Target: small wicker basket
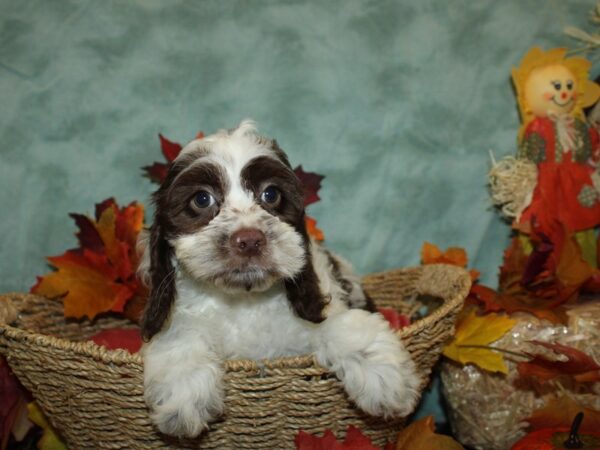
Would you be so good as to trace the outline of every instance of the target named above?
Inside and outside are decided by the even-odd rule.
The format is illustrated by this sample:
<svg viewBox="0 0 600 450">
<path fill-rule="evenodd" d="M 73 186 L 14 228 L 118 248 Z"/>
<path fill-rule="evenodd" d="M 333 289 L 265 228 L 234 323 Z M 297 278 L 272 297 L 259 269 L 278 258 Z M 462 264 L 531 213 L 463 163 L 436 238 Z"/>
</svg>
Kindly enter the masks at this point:
<svg viewBox="0 0 600 450">
<path fill-rule="evenodd" d="M 261 361 L 238 360 L 225 362 L 226 412 L 221 420 L 211 425 L 211 429 L 196 440 L 179 440 L 162 435 L 152 426 L 143 397 L 143 369 L 141 356 L 121 350 L 107 350 L 86 339 L 103 329 L 136 326 L 123 319 L 102 318 L 92 322 L 65 321 L 62 311 L 62 303 L 29 294 L 8 294 L 0 297 L 0 350 L 21 382 L 33 395 L 71 449 L 125 449 L 192 448 L 231 449 L 294 448 L 294 437 L 300 429 L 314 433 L 329 428 L 342 437 L 349 424 L 357 426 L 379 446 L 393 439 L 402 426 L 403 419 L 387 421 L 365 415 L 349 401 L 340 382 L 316 363 L 311 355 Z M 380 307 L 392 307 L 404 313 L 415 312 L 420 299 L 436 297 L 442 304 L 429 314 L 398 333 L 415 362 L 422 380 L 421 389 L 426 386 L 433 366 L 439 357 L 444 345 L 453 334 L 455 319 L 470 288 L 469 275 L 457 266 L 430 265 L 422 267 L 396 270 L 366 276 L 363 280 L 364 288 Z"/>
</svg>

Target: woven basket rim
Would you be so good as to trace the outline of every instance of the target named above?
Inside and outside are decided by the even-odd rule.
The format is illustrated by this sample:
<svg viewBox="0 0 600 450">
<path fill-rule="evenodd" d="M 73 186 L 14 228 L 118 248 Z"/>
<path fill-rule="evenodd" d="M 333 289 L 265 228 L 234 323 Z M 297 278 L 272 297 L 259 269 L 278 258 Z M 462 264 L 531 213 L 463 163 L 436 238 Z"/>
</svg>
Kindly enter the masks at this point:
<svg viewBox="0 0 600 450">
<path fill-rule="evenodd" d="M 4 334 L 11 338 L 22 339 L 40 345 L 69 351 L 82 356 L 89 357 L 107 364 L 128 365 L 141 365 L 143 361 L 140 352 L 131 353 L 123 349 L 110 350 L 90 340 L 76 341 L 32 331 L 7 324 L 0 323 L 0 334 Z M 394 332 L 402 339 L 418 333 L 461 305 L 471 285 L 471 280 L 466 270 L 457 266 L 445 264 L 431 264 L 427 265 L 388 270 L 363 276 L 363 280 L 375 279 L 380 276 L 391 273 L 420 272 L 419 279 L 427 279 L 430 275 L 441 272 L 452 277 L 457 292 L 450 298 L 446 298 L 440 306 L 425 317 L 419 319 L 403 329 Z M 264 369 L 305 368 L 315 366 L 319 366 L 314 355 L 291 356 L 257 361 L 245 359 L 232 359 L 224 361 L 224 367 L 227 372 L 259 372 Z M 41 297 L 34 294 L 14 292 L 0 294 L 0 299 L 32 296 Z M 439 293 L 426 287 L 418 290 L 418 294 L 439 297 Z"/>
</svg>

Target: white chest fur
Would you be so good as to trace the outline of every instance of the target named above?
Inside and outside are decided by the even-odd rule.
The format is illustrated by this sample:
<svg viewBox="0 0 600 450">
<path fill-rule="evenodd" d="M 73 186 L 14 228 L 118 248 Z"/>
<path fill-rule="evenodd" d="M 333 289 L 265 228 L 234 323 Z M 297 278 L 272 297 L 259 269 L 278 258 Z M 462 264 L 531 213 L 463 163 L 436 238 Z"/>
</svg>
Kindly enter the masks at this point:
<svg viewBox="0 0 600 450">
<path fill-rule="evenodd" d="M 227 358 L 239 358 L 258 359 L 312 353 L 314 342 L 309 341 L 317 325 L 297 317 L 293 312 L 288 302 L 283 284 L 278 282 L 266 292 L 256 293 L 227 294 L 217 289 L 199 285 L 191 279 L 183 278 L 177 282 L 178 295 L 169 328 L 190 327 L 201 328 L 210 333 L 210 341 L 214 343 L 217 352 Z M 192 341 L 187 345 L 195 345 Z"/>
</svg>

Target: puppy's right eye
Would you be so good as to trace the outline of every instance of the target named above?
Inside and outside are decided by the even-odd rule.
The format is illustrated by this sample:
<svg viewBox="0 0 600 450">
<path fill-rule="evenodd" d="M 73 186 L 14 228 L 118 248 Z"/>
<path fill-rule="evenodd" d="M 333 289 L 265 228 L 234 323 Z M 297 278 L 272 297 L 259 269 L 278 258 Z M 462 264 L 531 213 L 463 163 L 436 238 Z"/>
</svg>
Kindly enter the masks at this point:
<svg viewBox="0 0 600 450">
<path fill-rule="evenodd" d="M 207 191 L 203 191 L 196 193 L 192 200 L 192 206 L 196 208 L 203 209 L 207 208 L 215 204 L 215 198 Z"/>
</svg>

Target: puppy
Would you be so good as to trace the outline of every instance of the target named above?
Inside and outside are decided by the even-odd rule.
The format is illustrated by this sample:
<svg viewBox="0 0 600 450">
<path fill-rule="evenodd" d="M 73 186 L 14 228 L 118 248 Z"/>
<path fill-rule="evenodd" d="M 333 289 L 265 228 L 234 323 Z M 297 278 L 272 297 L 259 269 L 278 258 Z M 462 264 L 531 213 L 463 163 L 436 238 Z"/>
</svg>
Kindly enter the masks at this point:
<svg viewBox="0 0 600 450">
<path fill-rule="evenodd" d="M 407 415 L 415 407 L 419 381 L 409 355 L 381 315 L 355 308 L 369 306 L 357 277 L 351 274 L 350 266 L 309 239 L 306 231 L 302 186 L 276 141 L 259 136 L 252 122 L 244 121 L 236 129 L 220 132 L 188 144 L 170 167 L 166 179 L 154 195 L 155 213 L 142 260 L 141 273 L 152 290 L 142 320 L 145 398 L 157 428 L 166 434 L 191 437 L 198 435 L 223 413 L 224 405 L 222 361 L 228 358 L 260 359 L 314 353 L 319 363 L 338 376 L 350 398 L 366 413 L 386 417 Z"/>
</svg>

